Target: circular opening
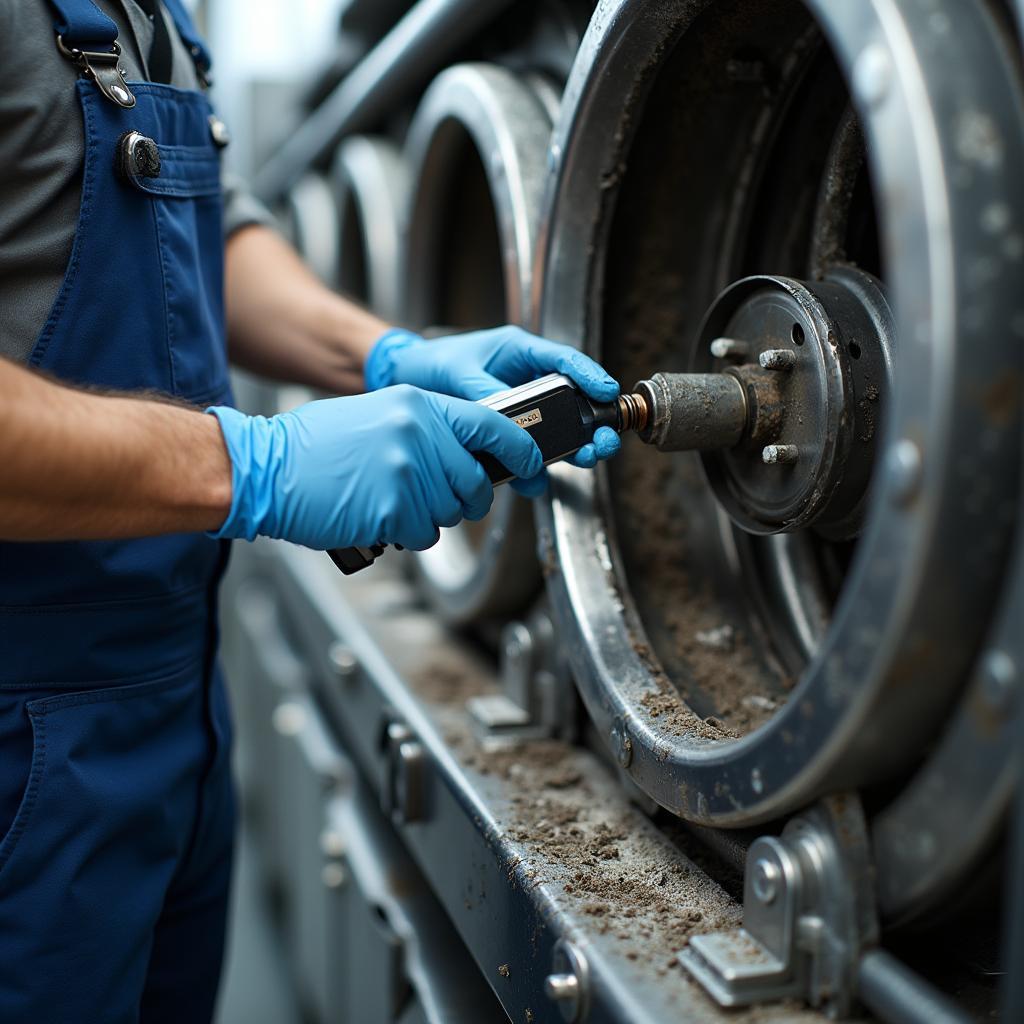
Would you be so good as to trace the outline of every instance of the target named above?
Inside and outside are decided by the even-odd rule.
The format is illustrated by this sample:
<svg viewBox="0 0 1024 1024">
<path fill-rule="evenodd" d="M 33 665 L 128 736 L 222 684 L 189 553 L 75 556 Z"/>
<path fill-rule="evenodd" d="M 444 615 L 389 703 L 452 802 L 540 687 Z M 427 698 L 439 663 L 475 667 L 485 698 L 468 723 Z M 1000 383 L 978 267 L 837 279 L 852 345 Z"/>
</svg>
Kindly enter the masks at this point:
<svg viewBox="0 0 1024 1024">
<path fill-rule="evenodd" d="M 850 342 L 848 346 L 848 351 L 852 359 L 858 360 L 861 355 L 861 347 L 855 342 Z"/>
<path fill-rule="evenodd" d="M 368 246 L 368 240 L 361 210 L 353 195 L 349 193 L 345 200 L 342 212 L 342 230 L 340 244 L 339 286 L 341 291 L 361 303 L 366 304 L 369 300 L 369 278 L 366 258 Z"/>
<path fill-rule="evenodd" d="M 429 201 L 436 204 L 434 216 L 440 221 L 432 248 L 433 288 L 426 291 L 433 299 L 424 311 L 427 315 L 425 326 L 439 325 L 468 330 L 498 326 L 505 321 L 507 308 L 499 230 L 485 167 L 472 138 L 463 126 L 450 121 L 438 133 L 436 145 L 445 149 L 448 167 L 444 183 L 430 192 Z"/>
<path fill-rule="evenodd" d="M 427 185 L 421 201 L 433 204 L 434 234 L 426 241 L 430 251 L 419 255 L 432 278 L 424 290 L 423 328 L 438 326 L 446 332 L 497 327 L 505 322 L 507 306 L 499 227 L 485 167 L 470 133 L 459 122 L 449 121 L 439 129 L 422 179 Z M 457 531 L 452 531 L 444 551 L 452 578 L 467 578 L 474 572 L 475 558 L 489 535 L 486 517 L 478 522 L 465 521 Z M 455 540 L 465 541 L 465 549 Z"/>
<path fill-rule="evenodd" d="M 601 353 L 610 372 L 624 382 L 693 369 L 701 318 L 721 291 L 738 278 L 768 272 L 811 281 L 835 264 L 852 263 L 877 276 L 881 271 L 874 208 L 864 151 L 842 74 L 818 27 L 797 0 L 770 0 L 760 5 L 723 0 L 698 17 L 667 58 L 635 123 L 636 128 L 609 233 L 604 265 Z M 674 694 L 705 722 L 708 740 L 743 736 L 764 724 L 784 703 L 826 632 L 854 544 L 828 542 L 810 530 L 755 538 L 728 524 L 709 489 L 696 454 L 661 455 L 627 437 L 621 457 L 609 464 L 605 501 L 620 556 L 616 570 L 638 619 L 635 648 L 667 692 L 649 697 L 651 717 L 679 735 L 693 734 L 692 718 Z M 713 165 L 688 159 L 695 145 L 717 154 Z M 789 337 L 796 346 L 806 342 L 804 326 L 793 321 Z"/>
</svg>

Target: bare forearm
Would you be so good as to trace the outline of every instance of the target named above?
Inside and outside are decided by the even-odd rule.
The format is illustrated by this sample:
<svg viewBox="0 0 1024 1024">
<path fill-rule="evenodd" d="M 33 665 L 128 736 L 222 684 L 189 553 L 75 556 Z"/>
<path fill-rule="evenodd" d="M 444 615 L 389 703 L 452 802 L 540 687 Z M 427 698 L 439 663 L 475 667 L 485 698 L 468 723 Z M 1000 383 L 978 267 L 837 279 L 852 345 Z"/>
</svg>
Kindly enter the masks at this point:
<svg viewBox="0 0 1024 1024">
<path fill-rule="evenodd" d="M 268 228 L 253 225 L 234 234 L 228 241 L 226 252 L 226 304 L 229 352 L 233 363 L 262 375 L 312 386 L 338 394 L 351 394 L 363 391 L 363 364 L 372 345 L 389 327 L 385 322 L 326 288 L 306 267 L 288 243 Z"/>
<path fill-rule="evenodd" d="M 231 466 L 216 418 L 189 408 L 127 396 L 106 396 L 69 389 L 0 359 L 0 538 L 11 540 L 79 539 L 126 537 L 216 529 L 225 519 L 231 504 Z"/>
</svg>

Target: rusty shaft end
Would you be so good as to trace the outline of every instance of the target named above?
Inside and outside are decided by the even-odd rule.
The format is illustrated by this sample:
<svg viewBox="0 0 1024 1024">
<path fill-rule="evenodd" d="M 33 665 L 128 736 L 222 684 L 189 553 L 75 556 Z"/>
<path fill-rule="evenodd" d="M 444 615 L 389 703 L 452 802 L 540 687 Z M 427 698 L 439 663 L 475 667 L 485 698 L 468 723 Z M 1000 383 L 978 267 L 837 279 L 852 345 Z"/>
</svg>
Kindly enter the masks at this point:
<svg viewBox="0 0 1024 1024">
<path fill-rule="evenodd" d="M 738 377 L 729 373 L 695 374 L 659 374 L 635 384 L 633 397 L 645 408 L 643 424 L 633 427 L 642 440 L 664 451 L 700 450 L 711 451 L 734 447 L 743 436 L 747 427 L 748 411 L 744 386 Z"/>
</svg>

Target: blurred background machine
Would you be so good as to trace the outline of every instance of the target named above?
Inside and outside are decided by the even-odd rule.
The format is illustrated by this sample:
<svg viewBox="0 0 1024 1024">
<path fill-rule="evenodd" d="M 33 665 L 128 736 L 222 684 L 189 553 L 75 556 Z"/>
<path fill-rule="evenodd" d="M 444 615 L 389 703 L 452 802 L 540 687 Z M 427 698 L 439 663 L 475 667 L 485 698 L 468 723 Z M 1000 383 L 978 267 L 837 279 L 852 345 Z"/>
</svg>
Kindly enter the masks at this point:
<svg viewBox="0 0 1024 1024">
<path fill-rule="evenodd" d="M 322 279 L 409 328 L 476 329 L 511 321 L 589 350 L 627 387 L 657 372 L 706 375 L 746 403 L 740 420 L 713 404 L 706 435 L 660 438 L 661 454 L 628 437 L 621 457 L 595 474 L 558 466 L 548 498 L 532 505 L 503 487 L 487 520 L 452 530 L 423 555 L 390 553 L 359 576 L 344 579 L 324 556 L 280 544 L 237 545 L 224 599 L 225 663 L 233 686 L 249 865 L 268 904 L 296 1000 L 309 1022 L 795 1022 L 863 1016 L 894 1022 L 1024 1020 L 1024 852 L 1018 760 L 1024 741 L 1019 692 L 1024 661 L 1024 522 L 1020 493 L 1024 367 L 1024 109 L 1016 12 L 1009 0 L 419 0 L 353 0 L 338 4 L 246 4 L 253 39 L 219 33 L 232 5 L 211 0 L 205 10 L 222 69 L 221 102 L 235 126 L 234 158 Z M 310 396 L 242 379 L 237 390 L 244 409 L 271 413 Z M 289 36 L 267 31 L 263 18 L 289 19 Z M 664 383 L 664 403 L 696 401 Z"/>
</svg>

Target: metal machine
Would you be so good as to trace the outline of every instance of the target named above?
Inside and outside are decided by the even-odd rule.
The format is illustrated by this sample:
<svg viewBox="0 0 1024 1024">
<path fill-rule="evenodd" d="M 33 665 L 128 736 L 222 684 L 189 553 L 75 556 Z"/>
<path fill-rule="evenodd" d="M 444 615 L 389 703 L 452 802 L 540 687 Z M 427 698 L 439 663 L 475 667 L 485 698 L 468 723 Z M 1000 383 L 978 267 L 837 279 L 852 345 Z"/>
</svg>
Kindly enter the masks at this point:
<svg viewBox="0 0 1024 1024">
<path fill-rule="evenodd" d="M 1022 1018 L 1024 860 L 1018 691 L 1024 658 L 1024 423 L 1024 85 L 1013 6 L 1003 0 L 557 0 L 431 0 L 382 6 L 352 0 L 341 23 L 361 24 L 363 56 L 296 126 L 256 180 L 322 274 L 405 326 L 472 329 L 511 320 L 594 353 L 644 406 L 619 458 L 595 473 L 555 465 L 549 497 L 532 506 L 505 489 L 487 521 L 462 526 L 424 555 L 389 552 L 367 572 L 343 578 L 322 554 L 265 542 L 238 551 L 225 593 L 225 647 L 243 748 L 243 790 L 303 1002 L 316 1022 L 795 1022 L 858 1018 L 920 1023 Z"/>
</svg>

